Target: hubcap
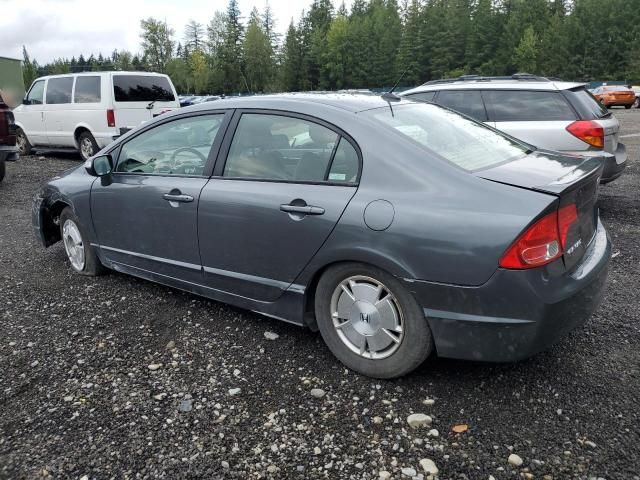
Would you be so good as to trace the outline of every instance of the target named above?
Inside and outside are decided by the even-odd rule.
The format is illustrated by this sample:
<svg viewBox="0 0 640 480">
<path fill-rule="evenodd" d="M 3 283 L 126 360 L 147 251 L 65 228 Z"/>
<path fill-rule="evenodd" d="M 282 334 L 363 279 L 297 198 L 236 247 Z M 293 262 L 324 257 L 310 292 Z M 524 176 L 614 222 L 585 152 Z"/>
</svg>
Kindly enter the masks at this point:
<svg viewBox="0 0 640 480">
<path fill-rule="evenodd" d="M 382 359 L 391 355 L 399 348 L 404 336 L 402 311 L 397 300 L 390 290 L 383 284 L 372 278 L 364 276 L 353 276 L 342 281 L 335 289 L 331 299 L 331 308 L 333 325 L 340 339 L 351 351 L 365 358 L 372 359 Z"/>
<path fill-rule="evenodd" d="M 63 239 L 66 253 L 71 264 L 76 271 L 83 271 L 85 264 L 85 251 L 81 235 L 77 226 L 74 221 L 67 219 L 63 226 Z"/>
<path fill-rule="evenodd" d="M 21 154 L 25 154 L 24 153 L 26 149 L 26 139 L 22 133 L 19 133 L 16 138 L 16 143 L 19 150 Z"/>
<path fill-rule="evenodd" d="M 90 139 L 86 137 L 84 137 L 81 142 L 80 147 L 80 149 L 82 156 L 86 159 L 90 158 L 94 153 L 94 150 L 93 145 Z"/>
</svg>

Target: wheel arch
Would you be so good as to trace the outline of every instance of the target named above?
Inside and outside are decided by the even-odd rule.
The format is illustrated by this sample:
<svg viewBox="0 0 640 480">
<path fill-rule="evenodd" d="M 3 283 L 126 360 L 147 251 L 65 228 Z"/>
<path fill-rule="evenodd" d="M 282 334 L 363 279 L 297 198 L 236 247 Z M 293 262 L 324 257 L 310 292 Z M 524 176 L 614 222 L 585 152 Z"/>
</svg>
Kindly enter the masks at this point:
<svg viewBox="0 0 640 480">
<path fill-rule="evenodd" d="M 74 132 L 74 139 L 75 147 L 79 149 L 79 137 L 82 133 L 86 132 L 90 134 L 95 137 L 92 132 L 90 128 L 87 124 L 81 123 L 76 126 Z"/>
<path fill-rule="evenodd" d="M 56 199 L 48 206 L 43 205 L 40 210 L 41 224 L 41 234 L 43 242 L 47 248 L 61 240 L 61 236 L 59 224 L 59 218 L 63 210 L 68 207 L 74 210 L 71 204 L 62 199 Z"/>
</svg>

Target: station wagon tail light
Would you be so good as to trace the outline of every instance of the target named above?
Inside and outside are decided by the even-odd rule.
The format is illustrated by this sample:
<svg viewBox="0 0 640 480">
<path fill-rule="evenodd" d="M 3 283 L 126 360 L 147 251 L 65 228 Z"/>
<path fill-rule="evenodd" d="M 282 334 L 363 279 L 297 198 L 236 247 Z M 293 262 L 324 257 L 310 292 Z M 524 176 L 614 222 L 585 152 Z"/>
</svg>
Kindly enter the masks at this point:
<svg viewBox="0 0 640 480">
<path fill-rule="evenodd" d="M 586 120 L 584 121 L 576 121 L 566 127 L 566 130 L 574 136 L 592 146 L 599 148 L 604 148 L 604 129 L 599 125 L 593 121 Z"/>
<path fill-rule="evenodd" d="M 500 267 L 510 269 L 528 269 L 543 266 L 557 259 L 562 255 L 570 227 L 578 220 L 576 204 L 572 204 L 562 207 L 558 210 L 543 217 L 526 230 L 509 248 L 502 257 L 499 263 Z"/>
<path fill-rule="evenodd" d="M 115 119 L 115 113 L 113 109 L 108 109 L 107 112 L 107 119 L 108 127 L 114 127 L 116 126 Z"/>
</svg>

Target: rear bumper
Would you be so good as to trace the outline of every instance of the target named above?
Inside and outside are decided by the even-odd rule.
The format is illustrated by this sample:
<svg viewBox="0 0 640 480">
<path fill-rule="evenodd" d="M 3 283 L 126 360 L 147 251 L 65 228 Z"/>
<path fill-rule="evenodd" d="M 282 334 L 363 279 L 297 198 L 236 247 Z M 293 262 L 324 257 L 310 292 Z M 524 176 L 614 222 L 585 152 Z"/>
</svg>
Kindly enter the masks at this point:
<svg viewBox="0 0 640 480">
<path fill-rule="evenodd" d="M 0 146 L 0 161 L 17 161 L 19 158 L 19 152 L 17 147 L 11 146 Z"/>
<path fill-rule="evenodd" d="M 604 152 L 600 151 L 585 151 L 563 152 L 573 155 L 578 155 L 586 157 L 600 157 L 602 160 L 604 168 L 600 183 L 608 183 L 619 177 L 623 172 L 626 167 L 628 157 L 625 144 L 619 143 L 615 153 Z"/>
<path fill-rule="evenodd" d="M 487 283 L 478 287 L 465 287 L 406 280 L 406 284 L 423 308 L 433 335 L 438 355 L 443 357 L 494 362 L 517 361 L 531 356 L 547 348 L 587 320 L 600 303 L 604 290 L 611 250 L 610 238 L 599 221 L 597 232 L 582 261 L 571 273 L 553 274 L 551 268 L 520 271 L 499 269 Z"/>
</svg>

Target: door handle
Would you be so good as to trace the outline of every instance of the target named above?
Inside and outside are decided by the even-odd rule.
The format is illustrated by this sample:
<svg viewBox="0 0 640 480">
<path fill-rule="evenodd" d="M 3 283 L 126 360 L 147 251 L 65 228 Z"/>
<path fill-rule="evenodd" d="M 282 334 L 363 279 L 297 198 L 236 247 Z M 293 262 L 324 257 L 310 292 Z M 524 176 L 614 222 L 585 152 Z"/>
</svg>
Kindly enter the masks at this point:
<svg viewBox="0 0 640 480">
<path fill-rule="evenodd" d="M 188 203 L 194 201 L 194 197 L 190 196 L 191 195 L 178 194 L 174 194 L 166 193 L 168 194 L 163 194 L 163 199 L 172 202 Z"/>
<path fill-rule="evenodd" d="M 306 206 L 286 204 L 280 205 L 280 210 L 284 212 L 303 215 L 323 215 L 325 212 L 324 208 L 313 206 L 306 205 Z"/>
</svg>

